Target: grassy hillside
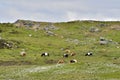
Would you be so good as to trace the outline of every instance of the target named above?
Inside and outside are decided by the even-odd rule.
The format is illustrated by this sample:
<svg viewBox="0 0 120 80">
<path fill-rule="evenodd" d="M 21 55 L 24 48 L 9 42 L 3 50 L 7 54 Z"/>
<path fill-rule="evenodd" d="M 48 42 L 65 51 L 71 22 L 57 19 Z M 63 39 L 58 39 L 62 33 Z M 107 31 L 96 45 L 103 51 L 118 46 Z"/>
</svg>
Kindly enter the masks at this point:
<svg viewBox="0 0 120 80">
<path fill-rule="evenodd" d="M 120 78 L 120 26 L 120 22 L 115 21 L 117 22 L 91 21 L 78 21 L 64 22 L 58 23 L 36 22 L 22 20 L 20 20 L 14 23 L 1 23 L 0 26 L 0 80 L 54 80 L 119 80 Z M 76 53 L 76 55 L 74 56 L 70 56 L 67 58 L 63 58 L 63 54 L 65 53 L 65 49 L 69 49 L 71 51 Z M 104 45 L 100 45 L 99 41 L 101 37 L 105 38 L 108 42 L 108 43 Z M 48 57 L 41 57 L 41 52 L 47 52 L 51 55 Z M 27 52 L 26 56 L 20 56 L 20 53 L 23 49 Z M 75 59 L 79 62 L 72 64 L 68 62 L 72 59 Z M 85 56 L 85 54 L 90 51 L 93 52 L 93 56 Z M 65 63 L 63 64 L 57 64 L 58 60 L 62 60 L 61 59 L 65 61 Z"/>
</svg>

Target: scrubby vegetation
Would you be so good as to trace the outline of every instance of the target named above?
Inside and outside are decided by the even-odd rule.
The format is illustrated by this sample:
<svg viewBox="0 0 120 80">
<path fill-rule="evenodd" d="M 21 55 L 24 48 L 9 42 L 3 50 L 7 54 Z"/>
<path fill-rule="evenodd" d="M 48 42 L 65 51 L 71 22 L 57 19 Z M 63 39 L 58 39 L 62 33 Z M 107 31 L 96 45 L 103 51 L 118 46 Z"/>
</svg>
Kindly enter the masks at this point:
<svg viewBox="0 0 120 80">
<path fill-rule="evenodd" d="M 21 20 L 19 20 L 14 23 L 0 23 L 0 80 L 54 80 L 119 80 L 120 78 L 120 37 L 120 22 L 114 21 L 115 22 L 93 21 L 74 21 L 68 22 L 54 23 L 40 22 Z M 75 53 L 75 56 L 68 56 L 68 58 L 64 58 L 63 55 L 64 54 L 66 49 L 70 50 L 70 51 Z M 104 38 L 106 40 L 106 44 L 102 45 L 100 45 L 100 38 Z M 47 52 L 51 55 L 45 57 L 41 57 L 42 52 Z M 20 52 L 24 50 L 26 52 L 26 56 L 20 56 Z M 91 56 L 86 56 L 84 55 L 88 52 L 92 52 L 94 54 Z M 76 59 L 78 63 L 70 63 L 71 58 L 72 59 Z M 65 62 L 61 64 L 57 64 L 59 60 L 63 60 Z"/>
</svg>

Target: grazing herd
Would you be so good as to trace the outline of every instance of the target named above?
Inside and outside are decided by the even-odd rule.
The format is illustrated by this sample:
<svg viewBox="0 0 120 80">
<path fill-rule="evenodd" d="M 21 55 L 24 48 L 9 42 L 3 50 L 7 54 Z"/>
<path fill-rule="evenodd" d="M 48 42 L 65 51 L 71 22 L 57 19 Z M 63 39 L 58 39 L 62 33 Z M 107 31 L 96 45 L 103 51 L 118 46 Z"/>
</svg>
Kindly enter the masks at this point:
<svg viewBox="0 0 120 80">
<path fill-rule="evenodd" d="M 65 53 L 63 55 L 63 59 L 58 60 L 57 63 L 57 64 L 61 64 L 65 63 L 64 59 L 70 57 L 71 55 L 71 57 L 76 55 L 76 53 L 74 52 L 69 51 L 71 50 L 65 50 Z M 47 52 L 44 52 L 40 54 L 42 58 L 43 57 L 49 57 L 51 55 Z M 20 52 L 20 56 L 26 56 L 26 51 L 24 49 Z M 73 59 L 69 60 L 69 63 L 77 63 L 77 60 L 76 59 Z M 86 56 L 92 56 L 94 54 L 91 52 L 89 52 L 84 55 Z"/>
<path fill-rule="evenodd" d="M 65 63 L 65 61 L 64 61 L 67 57 L 68 59 L 67 60 L 70 58 L 68 57 L 75 58 L 72 56 L 78 55 L 76 53 L 70 50 L 68 49 L 70 48 L 65 48 L 67 49 L 60 49 L 64 51 L 63 53 L 65 54 L 62 55 L 62 59 L 58 60 L 57 63 L 60 64 Z M 103 37 L 100 37 L 99 42 L 100 45 L 105 45 L 109 43 L 107 42 L 111 43 L 109 42 L 114 43 L 116 43 L 111 40 L 108 40 Z M 44 52 L 40 54 L 42 58 L 43 57 L 47 57 L 48 56 L 49 58 L 50 54 L 48 52 Z M 26 51 L 24 49 L 20 52 L 20 56 L 26 56 Z M 86 56 L 93 56 L 93 52 L 90 51 L 85 54 L 83 55 Z M 77 63 L 77 60 L 76 59 L 73 59 L 69 60 L 69 63 Z M 120 48 L 118 45 L 116 48 Z M 29 36 L 31 36 L 30 34 Z"/>
</svg>

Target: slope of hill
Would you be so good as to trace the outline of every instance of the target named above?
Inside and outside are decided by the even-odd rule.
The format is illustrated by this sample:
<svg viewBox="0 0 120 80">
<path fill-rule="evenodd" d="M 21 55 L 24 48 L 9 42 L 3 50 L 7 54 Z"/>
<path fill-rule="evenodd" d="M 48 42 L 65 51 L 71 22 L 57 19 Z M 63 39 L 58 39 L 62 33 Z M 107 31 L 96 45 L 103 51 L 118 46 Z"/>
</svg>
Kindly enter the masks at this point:
<svg viewBox="0 0 120 80">
<path fill-rule="evenodd" d="M 48 80 L 46 79 L 53 80 L 119 80 L 120 78 L 119 76 L 120 72 L 120 37 L 120 22 L 118 21 L 111 21 L 107 22 L 101 21 L 79 21 L 63 22 L 59 23 L 43 22 L 38 22 L 26 20 L 18 20 L 14 23 L 1 23 L 0 26 L 0 79 L 3 80 Z M 74 56 L 70 56 L 67 58 L 63 58 L 63 54 L 66 53 L 65 50 L 69 50 L 77 54 Z M 44 53 L 42 52 L 47 52 L 51 55 L 48 57 L 41 57 L 41 53 Z M 79 62 L 73 64 L 69 64 L 71 59 L 75 59 Z M 106 44 L 100 45 L 100 40 L 101 38 L 105 40 Z M 26 56 L 20 56 L 20 52 L 24 50 L 26 52 Z M 84 55 L 88 52 L 93 52 L 93 56 L 86 56 Z M 56 63 L 60 60 L 64 60 L 64 64 L 58 64 Z"/>
</svg>

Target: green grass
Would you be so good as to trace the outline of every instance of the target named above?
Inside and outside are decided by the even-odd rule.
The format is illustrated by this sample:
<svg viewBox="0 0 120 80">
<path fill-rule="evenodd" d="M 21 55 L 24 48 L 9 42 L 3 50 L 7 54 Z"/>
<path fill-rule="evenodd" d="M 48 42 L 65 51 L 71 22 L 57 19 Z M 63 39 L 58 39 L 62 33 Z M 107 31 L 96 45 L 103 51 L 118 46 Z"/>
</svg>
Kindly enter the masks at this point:
<svg viewBox="0 0 120 80">
<path fill-rule="evenodd" d="M 31 30 L 29 30 L 23 27 L 21 28 L 17 28 L 12 24 L 8 23 L 0 24 L 0 37 L 5 40 L 14 42 L 18 42 L 21 44 L 17 44 L 19 48 L 6 49 L 8 48 L 0 49 L 0 80 L 118 80 L 120 79 L 119 74 L 120 76 L 120 48 L 119 50 L 120 45 L 120 41 L 119 37 L 120 35 L 120 31 L 111 29 L 111 26 L 118 25 L 120 25 L 120 22 L 109 22 L 89 21 L 70 21 L 72 22 L 53 23 L 57 28 L 58 26 L 58 30 L 50 30 L 56 34 L 56 35 L 52 36 L 48 36 L 42 28 L 47 25 L 49 24 L 41 21 L 41 29 L 37 31 Z M 71 56 L 67 58 L 63 58 L 63 54 L 65 53 L 64 49 L 65 49 L 67 48 L 76 53 L 76 55 L 75 56 Z M 108 40 L 112 40 L 113 41 L 106 45 L 99 45 L 99 41 L 100 37 L 104 37 Z M 49 52 L 51 56 L 47 57 L 42 57 L 39 55 L 43 52 Z M 91 27 L 99 28 L 100 32 L 91 32 L 89 31 Z M 24 57 L 20 56 L 20 51 L 21 53 L 22 49 L 25 49 L 27 54 Z M 74 64 L 70 64 L 69 61 L 72 59 L 77 59 L 78 62 Z M 88 51 L 92 51 L 93 52 L 93 56 L 84 56 Z M 62 59 L 66 62 L 63 64 L 57 64 L 57 61 L 61 59 Z M 100 24 L 104 24 L 101 28 Z M 28 35 L 32 35 L 31 37 Z M 78 41 L 78 43 L 75 42 Z"/>
</svg>

